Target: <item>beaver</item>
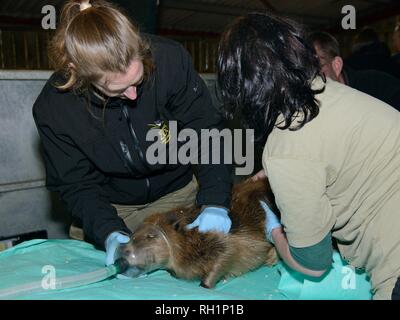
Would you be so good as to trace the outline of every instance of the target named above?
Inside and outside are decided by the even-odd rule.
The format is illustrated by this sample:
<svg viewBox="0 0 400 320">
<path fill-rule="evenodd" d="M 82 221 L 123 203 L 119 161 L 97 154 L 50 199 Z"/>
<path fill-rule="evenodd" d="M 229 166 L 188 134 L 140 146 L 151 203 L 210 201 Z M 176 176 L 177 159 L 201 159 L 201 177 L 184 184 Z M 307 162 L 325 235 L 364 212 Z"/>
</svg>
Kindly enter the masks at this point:
<svg viewBox="0 0 400 320">
<path fill-rule="evenodd" d="M 189 280 L 201 280 L 200 286 L 212 289 L 221 278 L 236 277 L 264 265 L 273 266 L 277 261 L 277 254 L 274 246 L 266 240 L 265 227 L 266 214 L 260 204 L 260 200 L 265 201 L 273 211 L 277 212 L 272 193 L 267 180 L 260 180 L 256 182 L 248 180 L 234 185 L 232 192 L 232 202 L 229 215 L 232 221 L 232 227 L 228 234 L 217 232 L 209 232 L 201 233 L 196 228 L 189 230 L 185 227 L 199 215 L 201 209 L 197 207 L 189 207 L 177 208 L 166 213 L 155 214 L 145 219 L 143 223 L 134 230 L 129 242 L 117 250 L 116 259 L 126 259 L 130 267 L 130 276 L 137 276 L 143 273 L 148 273 L 157 269 L 163 269 L 168 271 L 177 278 Z"/>
</svg>

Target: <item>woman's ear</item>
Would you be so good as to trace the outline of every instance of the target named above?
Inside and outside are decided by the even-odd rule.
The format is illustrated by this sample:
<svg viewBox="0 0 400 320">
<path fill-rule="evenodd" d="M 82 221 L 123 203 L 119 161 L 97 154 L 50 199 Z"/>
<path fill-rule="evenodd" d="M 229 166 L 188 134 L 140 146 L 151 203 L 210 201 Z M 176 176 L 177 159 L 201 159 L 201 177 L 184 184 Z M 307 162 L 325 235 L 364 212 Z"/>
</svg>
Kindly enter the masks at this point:
<svg viewBox="0 0 400 320">
<path fill-rule="evenodd" d="M 332 60 L 331 65 L 332 63 L 332 67 L 337 79 L 339 78 L 342 72 L 343 68 L 343 59 L 341 57 L 337 56 Z"/>
</svg>

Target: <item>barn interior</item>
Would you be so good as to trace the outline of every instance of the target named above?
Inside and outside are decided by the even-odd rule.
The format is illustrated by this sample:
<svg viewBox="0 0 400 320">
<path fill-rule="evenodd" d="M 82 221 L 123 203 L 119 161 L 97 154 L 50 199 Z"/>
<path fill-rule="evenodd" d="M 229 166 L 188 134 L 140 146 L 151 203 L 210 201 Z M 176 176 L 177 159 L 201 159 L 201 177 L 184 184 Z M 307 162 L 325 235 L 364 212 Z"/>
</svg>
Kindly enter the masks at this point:
<svg viewBox="0 0 400 320">
<path fill-rule="evenodd" d="M 0 250 L 6 251 L 33 239 L 54 239 L 67 241 L 71 218 L 58 195 L 46 189 L 46 169 L 43 162 L 43 152 L 32 114 L 32 105 L 53 71 L 48 58 L 47 47 L 56 30 L 60 13 L 65 0 L 0 0 L 0 126 L 1 130 L 0 144 Z M 398 0 L 303 0 L 299 1 L 281 0 L 109 0 L 122 8 L 139 27 L 140 31 L 168 38 L 181 43 L 190 54 L 195 69 L 205 81 L 212 94 L 214 103 L 218 105 L 215 89 L 218 44 L 223 31 L 234 19 L 252 12 L 272 12 L 283 15 L 300 23 L 309 31 L 325 31 L 335 36 L 340 45 L 342 56 L 346 58 L 351 56 L 354 40 L 359 32 L 366 27 L 374 28 L 380 39 L 388 48 L 393 56 L 399 53 L 394 40 L 396 26 L 400 24 L 400 4 Z M 221 290 L 209 295 L 197 291 L 185 283 L 176 290 L 182 290 L 178 295 L 168 292 L 169 276 L 155 274 L 153 283 L 159 281 L 159 287 L 178 299 L 209 299 L 235 299 L 231 292 L 240 290 L 241 285 L 222 285 Z M 271 276 L 275 282 L 261 295 L 243 289 L 239 298 L 270 299 L 286 299 L 296 297 L 295 293 L 283 295 L 285 284 L 280 283 L 282 291 L 277 292 L 278 277 Z M 128 290 L 128 284 L 124 283 L 111 298 L 140 298 L 141 294 L 127 295 L 124 290 Z M 308 283 L 302 297 L 315 297 L 315 284 Z M 148 288 L 141 293 L 148 298 L 164 299 L 165 295 L 156 294 Z M 343 295 L 344 298 L 365 298 L 364 283 L 358 288 L 362 291 L 359 296 Z M 79 261 L 88 248 L 80 247 L 77 253 L 71 254 Z M 83 291 L 82 297 L 102 298 L 106 295 L 93 296 L 93 291 Z M 353 10 L 355 14 L 355 24 L 344 28 L 344 21 L 351 21 Z M 255 274 L 248 276 L 249 285 L 254 285 L 258 280 Z M 57 297 L 73 299 L 74 295 L 67 292 Z M 36 263 L 43 254 L 32 251 Z M 146 287 L 145 279 L 140 279 L 136 287 Z M 38 243 L 46 253 L 48 244 Z M 100 254 L 90 253 L 98 263 Z M 68 248 L 58 249 L 68 256 Z M 335 276 L 340 276 L 341 271 L 338 265 Z M 6 263 L 7 253 L 3 260 L 9 269 L 12 264 Z M 262 165 L 256 161 L 254 172 Z M 47 299 L 49 295 L 40 295 L 35 297 Z M 241 126 L 235 122 L 230 124 L 234 127 Z M 91 269 L 80 265 L 85 272 Z M 282 277 L 289 276 L 281 270 Z M 261 151 L 256 149 L 256 156 Z M 264 278 L 270 273 L 263 273 Z M 186 289 L 187 295 L 181 294 Z M 56 18 L 53 22 L 53 12 Z"/>
</svg>

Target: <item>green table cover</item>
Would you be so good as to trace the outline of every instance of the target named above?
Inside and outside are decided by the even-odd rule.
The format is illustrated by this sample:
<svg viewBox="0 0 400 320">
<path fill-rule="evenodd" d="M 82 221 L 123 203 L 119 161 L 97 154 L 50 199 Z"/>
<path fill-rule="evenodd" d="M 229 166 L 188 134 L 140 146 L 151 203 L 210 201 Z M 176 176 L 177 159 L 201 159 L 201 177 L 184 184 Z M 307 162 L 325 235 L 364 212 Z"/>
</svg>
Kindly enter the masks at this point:
<svg viewBox="0 0 400 320">
<path fill-rule="evenodd" d="M 262 267 L 257 270 L 236 278 L 220 281 L 214 289 L 207 289 L 200 287 L 198 281 L 187 281 L 174 278 L 167 272 L 162 270 L 137 278 L 132 278 L 128 280 L 113 278 L 83 286 L 59 290 L 45 289 L 41 292 L 20 294 L 12 299 L 57 300 L 71 299 L 75 300 L 124 299 L 157 300 L 288 300 L 312 299 L 325 300 L 331 299 L 340 300 L 354 299 L 359 300 L 371 299 L 370 284 L 365 273 L 357 273 L 342 260 L 337 252 L 334 253 L 332 269 L 323 278 L 317 279 L 308 278 L 290 270 L 281 262 L 273 267 Z M 85 242 L 72 240 L 31 240 L 18 245 L 0 253 L 0 291 L 9 290 L 13 287 L 43 280 L 48 274 L 49 266 L 55 271 L 55 277 L 62 277 L 78 275 L 104 268 L 105 253 L 96 249 L 90 244 Z"/>
</svg>

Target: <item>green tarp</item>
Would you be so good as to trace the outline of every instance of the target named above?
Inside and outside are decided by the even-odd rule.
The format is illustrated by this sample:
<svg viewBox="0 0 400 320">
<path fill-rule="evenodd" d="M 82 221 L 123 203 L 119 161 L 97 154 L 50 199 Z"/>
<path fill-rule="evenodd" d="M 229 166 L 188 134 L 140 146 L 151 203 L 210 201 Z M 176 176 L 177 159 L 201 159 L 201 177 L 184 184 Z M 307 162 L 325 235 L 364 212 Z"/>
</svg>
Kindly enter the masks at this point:
<svg viewBox="0 0 400 320">
<path fill-rule="evenodd" d="M 182 300 L 262 300 L 317 299 L 371 299 L 370 285 L 364 273 L 356 273 L 340 259 L 339 254 L 335 252 L 333 266 L 329 273 L 320 279 L 308 278 L 290 270 L 281 263 L 273 267 L 263 267 L 240 277 L 221 281 L 217 284 L 216 288 L 210 290 L 199 287 L 199 281 L 187 281 L 174 278 L 167 271 L 157 271 L 145 276 L 126 280 L 113 278 L 83 286 L 60 290 L 54 290 L 45 285 L 42 292 L 32 293 L 26 293 L 12 298 L 17 299 L 99 299 Z M 104 267 L 105 253 L 95 249 L 92 245 L 85 242 L 70 240 L 31 240 L 23 243 L 0 253 L 0 291 L 4 292 L 21 285 L 36 282 L 44 282 L 51 271 L 57 277 L 77 276 L 100 269 Z"/>
</svg>

